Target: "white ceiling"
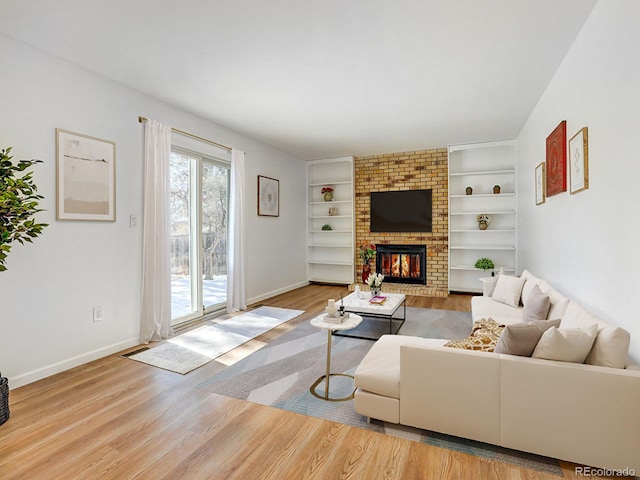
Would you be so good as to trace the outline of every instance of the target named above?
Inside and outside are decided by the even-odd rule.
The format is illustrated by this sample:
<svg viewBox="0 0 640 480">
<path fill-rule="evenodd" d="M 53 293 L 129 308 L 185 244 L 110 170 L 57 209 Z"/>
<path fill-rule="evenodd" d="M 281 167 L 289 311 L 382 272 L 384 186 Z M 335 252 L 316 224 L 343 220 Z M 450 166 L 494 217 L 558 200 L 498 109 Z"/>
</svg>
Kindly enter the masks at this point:
<svg viewBox="0 0 640 480">
<path fill-rule="evenodd" d="M 597 0 L 176 0 L 0 0 L 0 32 L 73 62 L 226 127 L 258 139 L 304 159 L 354 154 L 360 155 L 442 147 L 453 144 L 516 138 Z"/>
</svg>

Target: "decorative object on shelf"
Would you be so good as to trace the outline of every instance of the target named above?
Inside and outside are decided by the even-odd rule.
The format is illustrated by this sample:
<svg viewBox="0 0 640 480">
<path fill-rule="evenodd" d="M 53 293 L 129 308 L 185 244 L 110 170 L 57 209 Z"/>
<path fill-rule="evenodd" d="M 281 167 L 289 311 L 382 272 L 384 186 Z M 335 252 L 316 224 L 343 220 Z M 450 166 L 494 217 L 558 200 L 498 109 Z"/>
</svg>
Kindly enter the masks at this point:
<svg viewBox="0 0 640 480">
<path fill-rule="evenodd" d="M 279 180 L 272 178 L 258 175 L 258 215 L 263 216 L 268 216 L 279 217 Z"/>
<path fill-rule="evenodd" d="M 329 186 L 323 186 L 321 190 L 321 192 L 323 195 L 323 200 L 327 202 L 332 201 L 333 197 L 333 191 L 334 191 L 333 187 Z"/>
<path fill-rule="evenodd" d="M 373 273 L 369 275 L 366 281 L 367 285 L 370 287 L 371 297 L 380 296 L 382 284 L 384 280 L 384 275 L 380 274 Z"/>
<path fill-rule="evenodd" d="M 567 191 L 566 172 L 566 121 L 562 121 L 546 139 L 546 196 L 550 196 Z"/>
<path fill-rule="evenodd" d="M 329 216 L 337 216 L 338 214 L 338 208 L 336 207 L 330 207 L 328 212 Z"/>
<path fill-rule="evenodd" d="M 473 188 L 471 186 L 467 186 L 465 190 L 466 195 L 472 195 L 473 191 Z"/>
<path fill-rule="evenodd" d="M 57 202 L 57 220 L 66 220 L 116 221 L 116 201 L 115 142 L 100 139 L 56 128 Z"/>
<path fill-rule="evenodd" d="M 0 150 L 0 207 L 0 264 L 0 271 L 6 271 L 5 262 L 11 248 L 11 243 L 15 241 L 21 243 L 27 242 L 31 243 L 33 238 L 37 237 L 48 224 L 35 222 L 33 218 L 36 213 L 42 211 L 38 206 L 38 200 L 43 199 L 41 195 L 37 194 L 37 187 L 33 181 L 33 172 L 25 172 L 36 163 L 42 163 L 42 160 L 20 160 L 16 164 L 12 163 L 11 146 L 6 149 Z"/>
<path fill-rule="evenodd" d="M 501 189 L 500 185 L 494 185 L 493 189 L 493 193 L 496 194 L 500 194 Z"/>
<path fill-rule="evenodd" d="M 331 231 L 332 229 L 331 225 L 327 224 L 325 224 L 320 228 L 324 231 Z"/>
<path fill-rule="evenodd" d="M 589 188 L 588 163 L 588 132 L 587 127 L 584 127 L 574 135 L 569 141 L 569 157 L 570 189 L 570 194 L 574 194 Z"/>
<path fill-rule="evenodd" d="M 541 162 L 535 169 L 535 197 L 536 205 L 540 205 L 546 202 L 546 175 L 545 162 Z"/>
<path fill-rule="evenodd" d="M 491 217 L 489 215 L 485 214 L 478 214 L 476 220 L 477 218 L 478 225 L 480 230 L 486 230 L 488 227 L 491 221 Z"/>
<path fill-rule="evenodd" d="M 485 257 L 481 257 L 483 258 L 478 259 L 475 264 L 474 267 L 478 269 L 481 269 L 486 272 L 488 270 L 493 270 L 495 267 L 494 262 L 490 259 Z"/>
</svg>

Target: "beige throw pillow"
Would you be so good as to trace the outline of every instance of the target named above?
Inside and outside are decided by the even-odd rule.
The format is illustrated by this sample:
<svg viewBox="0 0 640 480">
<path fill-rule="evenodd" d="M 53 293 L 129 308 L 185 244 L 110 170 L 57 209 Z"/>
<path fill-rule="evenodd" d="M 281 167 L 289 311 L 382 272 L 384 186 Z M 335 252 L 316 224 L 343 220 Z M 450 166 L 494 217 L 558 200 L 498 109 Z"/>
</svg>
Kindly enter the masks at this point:
<svg viewBox="0 0 640 480">
<path fill-rule="evenodd" d="M 620 327 L 608 326 L 599 330 L 592 348 L 585 361 L 588 364 L 616 368 L 623 368 L 626 366 L 628 353 L 630 342 L 630 333 Z"/>
<path fill-rule="evenodd" d="M 523 321 L 528 322 L 536 320 L 546 320 L 549 312 L 550 304 L 550 298 L 542 292 L 538 285 L 534 285 L 530 292 L 526 301 L 524 304 L 523 313 Z"/>
<path fill-rule="evenodd" d="M 589 327 L 584 329 L 580 328 L 560 329 L 556 327 L 550 328 L 544 332 L 533 352 L 532 357 L 550 360 L 554 360 L 577 363 L 584 363 L 585 360 L 591 349 L 597 334 L 598 328 L 597 324 L 594 324 Z"/>
<path fill-rule="evenodd" d="M 497 301 L 514 307 L 518 307 L 520 302 L 521 294 L 525 279 L 518 277 L 507 275 L 499 275 L 492 298 Z"/>
<path fill-rule="evenodd" d="M 519 323 L 507 325 L 502 333 L 494 350 L 495 353 L 499 353 L 530 357 L 533 352 L 541 337 L 546 330 L 552 327 L 558 327 L 560 324 L 560 319 L 550 321 L 546 320 L 533 321 L 526 323 Z"/>
</svg>

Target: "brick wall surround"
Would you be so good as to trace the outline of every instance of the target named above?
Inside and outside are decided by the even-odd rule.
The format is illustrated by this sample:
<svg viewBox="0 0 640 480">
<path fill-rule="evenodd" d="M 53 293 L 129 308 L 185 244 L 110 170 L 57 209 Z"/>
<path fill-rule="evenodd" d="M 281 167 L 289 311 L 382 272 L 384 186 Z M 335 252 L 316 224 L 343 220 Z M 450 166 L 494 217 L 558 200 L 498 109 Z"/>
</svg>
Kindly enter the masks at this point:
<svg viewBox="0 0 640 480">
<path fill-rule="evenodd" d="M 425 296 L 444 297 L 448 296 L 448 171 L 447 148 L 355 157 L 355 209 L 356 255 L 361 244 L 427 244 L 427 285 L 383 284 L 383 291 Z M 432 189 L 433 223 L 432 233 L 373 233 L 369 232 L 370 208 L 369 193 L 373 191 L 412 190 L 415 189 Z M 358 255 L 356 261 L 355 281 L 361 283 L 362 261 Z M 375 272 L 375 258 L 371 263 L 371 270 Z"/>
</svg>

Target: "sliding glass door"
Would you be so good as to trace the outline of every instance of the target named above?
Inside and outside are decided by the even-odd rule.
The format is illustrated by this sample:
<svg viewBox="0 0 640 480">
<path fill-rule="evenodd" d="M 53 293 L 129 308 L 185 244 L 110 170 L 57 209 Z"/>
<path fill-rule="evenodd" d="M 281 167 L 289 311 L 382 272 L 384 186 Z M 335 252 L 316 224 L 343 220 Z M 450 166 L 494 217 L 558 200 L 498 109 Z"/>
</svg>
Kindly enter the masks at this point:
<svg viewBox="0 0 640 480">
<path fill-rule="evenodd" d="M 223 307 L 226 302 L 227 268 L 227 229 L 229 178 L 229 165 L 221 161 L 185 150 L 174 148 L 171 155 L 170 168 L 171 258 L 172 326 L 203 316 L 206 313 Z"/>
</svg>

